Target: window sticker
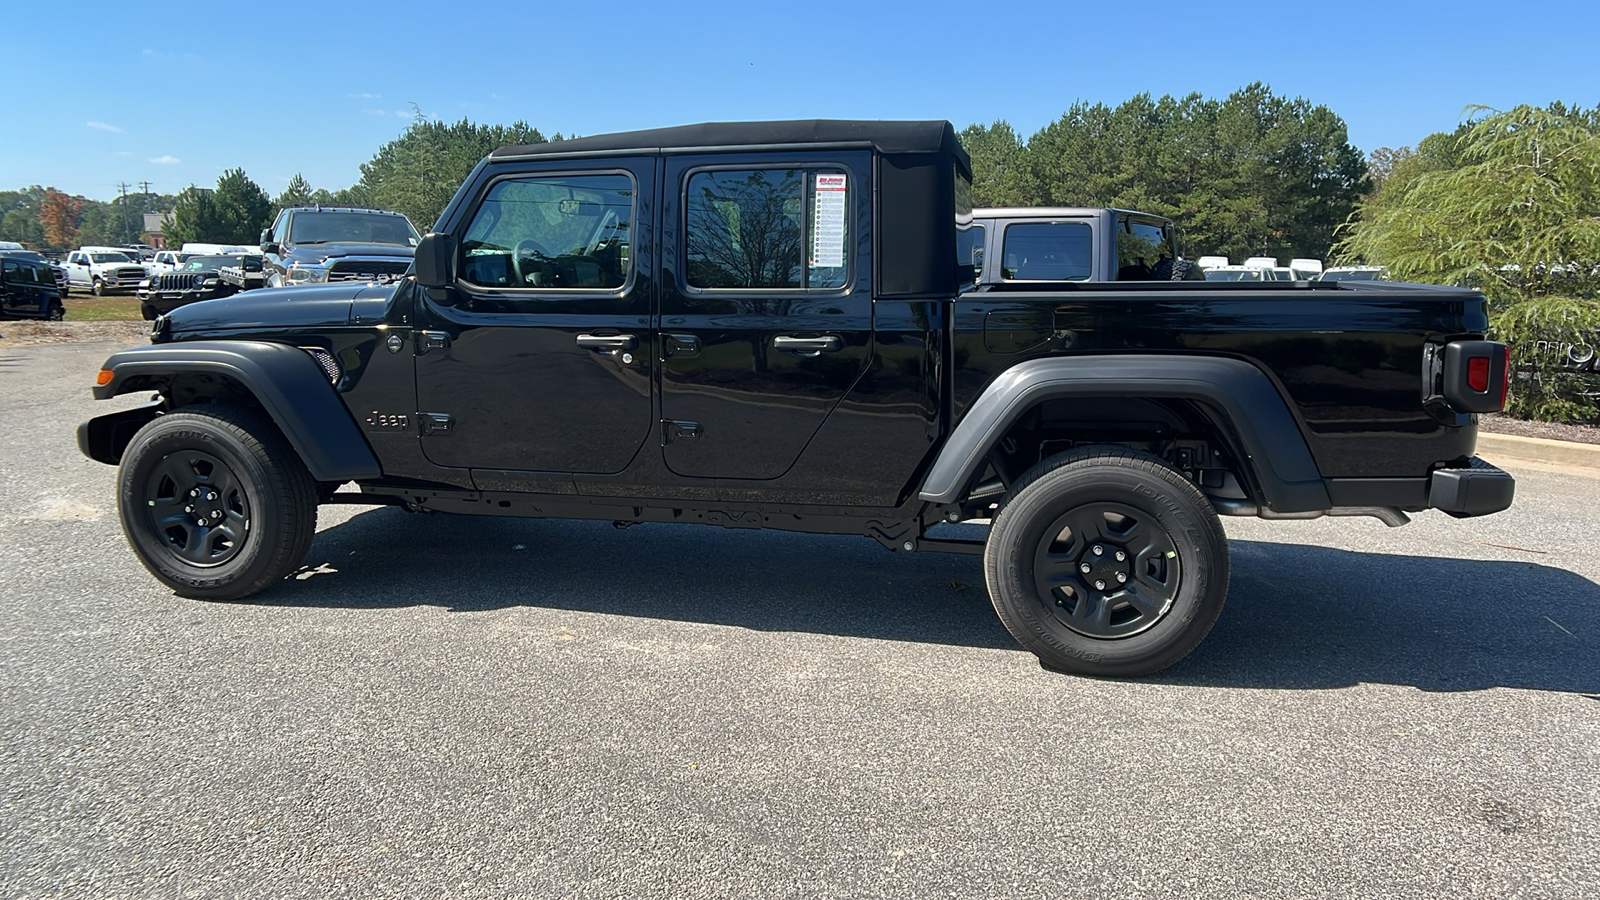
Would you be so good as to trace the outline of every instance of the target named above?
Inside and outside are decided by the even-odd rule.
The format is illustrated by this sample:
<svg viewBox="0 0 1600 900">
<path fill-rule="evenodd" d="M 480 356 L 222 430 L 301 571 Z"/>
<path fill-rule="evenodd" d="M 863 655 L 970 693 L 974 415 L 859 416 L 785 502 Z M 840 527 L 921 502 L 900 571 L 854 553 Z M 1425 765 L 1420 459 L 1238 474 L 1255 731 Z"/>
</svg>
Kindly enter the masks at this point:
<svg viewBox="0 0 1600 900">
<path fill-rule="evenodd" d="M 843 174 L 819 174 L 815 176 L 814 215 L 810 266 L 814 268 L 835 268 L 845 266 L 845 243 L 847 176 Z"/>
</svg>

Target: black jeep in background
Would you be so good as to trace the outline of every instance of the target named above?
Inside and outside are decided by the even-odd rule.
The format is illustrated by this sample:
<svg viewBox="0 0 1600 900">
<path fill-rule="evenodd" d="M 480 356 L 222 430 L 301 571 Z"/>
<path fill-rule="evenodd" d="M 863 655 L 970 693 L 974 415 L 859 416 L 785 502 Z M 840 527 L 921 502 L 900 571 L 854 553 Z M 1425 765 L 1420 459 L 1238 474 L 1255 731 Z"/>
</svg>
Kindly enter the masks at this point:
<svg viewBox="0 0 1600 900">
<path fill-rule="evenodd" d="M 196 255 L 188 257 L 170 271 L 154 274 L 140 284 L 136 294 L 141 302 L 141 313 L 146 320 L 154 320 L 159 316 L 191 303 L 230 296 L 248 286 L 261 287 L 262 257 L 251 254 L 226 254 L 222 255 Z M 243 278 L 229 277 L 242 272 Z"/>
<path fill-rule="evenodd" d="M 974 282 L 970 164 L 949 123 L 808 121 L 689 126 L 499 149 L 471 173 L 417 250 L 414 270 L 394 284 L 350 283 L 251 293 L 184 307 L 156 321 L 151 345 L 113 354 L 98 377 L 97 398 L 156 391 L 155 402 L 84 422 L 79 446 L 90 458 L 121 466 L 118 502 L 129 545 L 154 576 L 184 596 L 234 600 L 280 584 L 312 544 L 319 502 L 391 504 L 415 511 L 711 525 L 864 535 L 893 550 L 981 553 L 990 597 L 1008 630 L 1049 666 L 1096 675 L 1146 675 L 1178 661 L 1202 640 L 1223 609 L 1230 561 L 1219 515 L 1290 519 L 1359 514 L 1402 525 L 1411 511 L 1490 514 L 1512 503 L 1512 477 L 1474 456 L 1478 413 L 1500 409 L 1507 383 L 1505 345 L 1485 341 L 1486 301 L 1472 290 L 1389 283 L 1145 281 L 1026 283 L 983 292 Z M 279 244 L 305 215 L 297 209 L 280 218 Z"/>
<path fill-rule="evenodd" d="M 408 270 L 420 235 L 404 215 L 388 211 L 362 208 L 317 206 L 281 210 L 271 227 L 261 233 L 260 243 L 264 256 L 263 274 L 266 287 L 349 281 L 378 281 L 397 278 Z"/>
<path fill-rule="evenodd" d="M 62 302 L 65 292 L 58 277 L 60 270 L 33 251 L 0 250 L 0 318 L 35 318 L 59 320 L 64 318 L 64 306 Z"/>
</svg>

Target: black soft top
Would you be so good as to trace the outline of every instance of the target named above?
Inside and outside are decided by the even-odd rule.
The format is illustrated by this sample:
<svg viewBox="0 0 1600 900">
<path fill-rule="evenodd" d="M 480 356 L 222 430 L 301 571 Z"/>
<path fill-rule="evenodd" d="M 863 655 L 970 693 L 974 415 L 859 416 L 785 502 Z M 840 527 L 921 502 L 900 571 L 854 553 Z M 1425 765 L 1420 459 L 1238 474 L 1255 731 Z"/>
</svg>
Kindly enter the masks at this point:
<svg viewBox="0 0 1600 900">
<path fill-rule="evenodd" d="M 560 154 L 589 154 L 626 151 L 650 152 L 698 149 L 760 148 L 789 145 L 869 146 L 884 154 L 937 153 L 952 155 L 970 172 L 970 159 L 958 141 L 951 123 L 944 121 L 802 120 L 758 122 L 717 122 L 597 135 L 545 143 L 503 147 L 489 154 L 494 159 Z"/>
</svg>

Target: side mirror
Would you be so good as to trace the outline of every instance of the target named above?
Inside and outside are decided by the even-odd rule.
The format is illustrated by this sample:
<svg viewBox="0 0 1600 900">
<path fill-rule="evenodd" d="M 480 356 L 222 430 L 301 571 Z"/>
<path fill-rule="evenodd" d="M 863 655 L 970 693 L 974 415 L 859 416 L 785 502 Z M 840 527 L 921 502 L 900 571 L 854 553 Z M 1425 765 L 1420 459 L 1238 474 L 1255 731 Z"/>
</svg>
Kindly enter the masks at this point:
<svg viewBox="0 0 1600 900">
<path fill-rule="evenodd" d="M 454 241 L 451 235 L 431 232 L 423 236 L 415 252 L 415 261 L 414 268 L 418 283 L 425 288 L 445 288 L 453 282 Z"/>
<path fill-rule="evenodd" d="M 264 238 L 260 245 L 261 250 L 265 254 L 276 254 L 280 252 L 281 248 L 279 243 L 268 240 Z"/>
<path fill-rule="evenodd" d="M 271 229 L 263 229 L 260 233 L 258 240 L 258 245 L 266 245 L 270 240 Z"/>
</svg>

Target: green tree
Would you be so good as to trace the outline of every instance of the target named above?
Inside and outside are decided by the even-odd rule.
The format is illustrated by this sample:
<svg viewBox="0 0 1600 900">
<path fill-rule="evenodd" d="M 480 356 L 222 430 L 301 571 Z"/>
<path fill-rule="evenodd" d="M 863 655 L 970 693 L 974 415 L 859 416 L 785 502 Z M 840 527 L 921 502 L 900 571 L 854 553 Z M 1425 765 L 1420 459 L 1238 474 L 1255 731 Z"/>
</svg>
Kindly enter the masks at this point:
<svg viewBox="0 0 1600 900">
<path fill-rule="evenodd" d="M 1540 418 L 1581 419 L 1596 416 L 1595 402 L 1577 393 L 1574 379 L 1559 377 L 1560 355 L 1539 352 L 1549 346 L 1594 344 L 1600 327 L 1600 223 L 1600 110 L 1573 110 L 1556 103 L 1544 108 L 1525 105 L 1501 112 L 1477 109 L 1479 117 L 1451 134 L 1436 134 L 1422 141 L 1415 157 L 1398 166 L 1351 222 L 1337 250 L 1342 257 L 1385 265 L 1401 280 L 1475 286 L 1490 299 L 1493 330 L 1515 347 L 1519 367 L 1531 377 L 1516 380 L 1511 412 Z"/>
<path fill-rule="evenodd" d="M 36 246 L 44 243 L 44 230 L 38 219 L 36 210 L 24 207 L 9 209 L 0 220 L 0 240 L 16 241 L 31 246 Z"/>
<path fill-rule="evenodd" d="M 362 176 L 358 184 L 336 195 L 336 202 L 375 206 L 405 213 L 420 230 L 426 230 L 433 224 L 467 174 L 488 152 L 503 146 L 546 142 L 538 130 L 520 121 L 508 126 L 474 124 L 464 118 L 453 125 L 419 116 L 400 137 L 382 146 L 371 160 L 361 166 Z"/>
<path fill-rule="evenodd" d="M 176 196 L 173 208 L 173 221 L 165 230 L 168 246 L 177 248 L 188 242 L 220 242 L 221 228 L 211 190 L 191 185 Z"/>
<path fill-rule="evenodd" d="M 1026 173 L 1008 182 L 1018 188 L 1010 194 L 1028 205 L 1125 207 L 1166 215 L 1178 222 L 1185 255 L 1215 254 L 1323 257 L 1331 245 L 1336 227 L 1346 219 L 1367 188 L 1366 161 L 1349 142 L 1343 120 L 1323 106 L 1276 96 L 1267 86 L 1256 82 L 1219 101 L 1192 94 L 1183 97 L 1138 95 L 1115 107 L 1079 102 L 1027 141 L 1016 164 L 1002 141 L 967 129 L 979 151 L 973 158 L 977 182 L 1008 184 L 992 170 L 997 159 Z"/>
<path fill-rule="evenodd" d="M 242 169 L 235 168 L 227 171 L 219 178 L 216 189 L 211 198 L 216 222 L 214 242 L 228 244 L 255 244 L 262 230 L 269 225 L 275 211 L 272 201 L 260 187 L 246 176 Z"/>
<path fill-rule="evenodd" d="M 277 210 L 310 205 L 315 202 L 315 198 L 318 192 L 314 191 L 309 183 L 300 173 L 296 173 L 290 180 L 287 186 L 273 202 Z"/>
<path fill-rule="evenodd" d="M 1025 146 L 1021 138 L 1006 121 L 998 121 L 989 126 L 970 125 L 960 133 L 960 140 L 972 160 L 974 177 L 973 190 L 973 205 L 979 207 L 1029 206 L 1033 194 L 1025 165 Z"/>
</svg>

